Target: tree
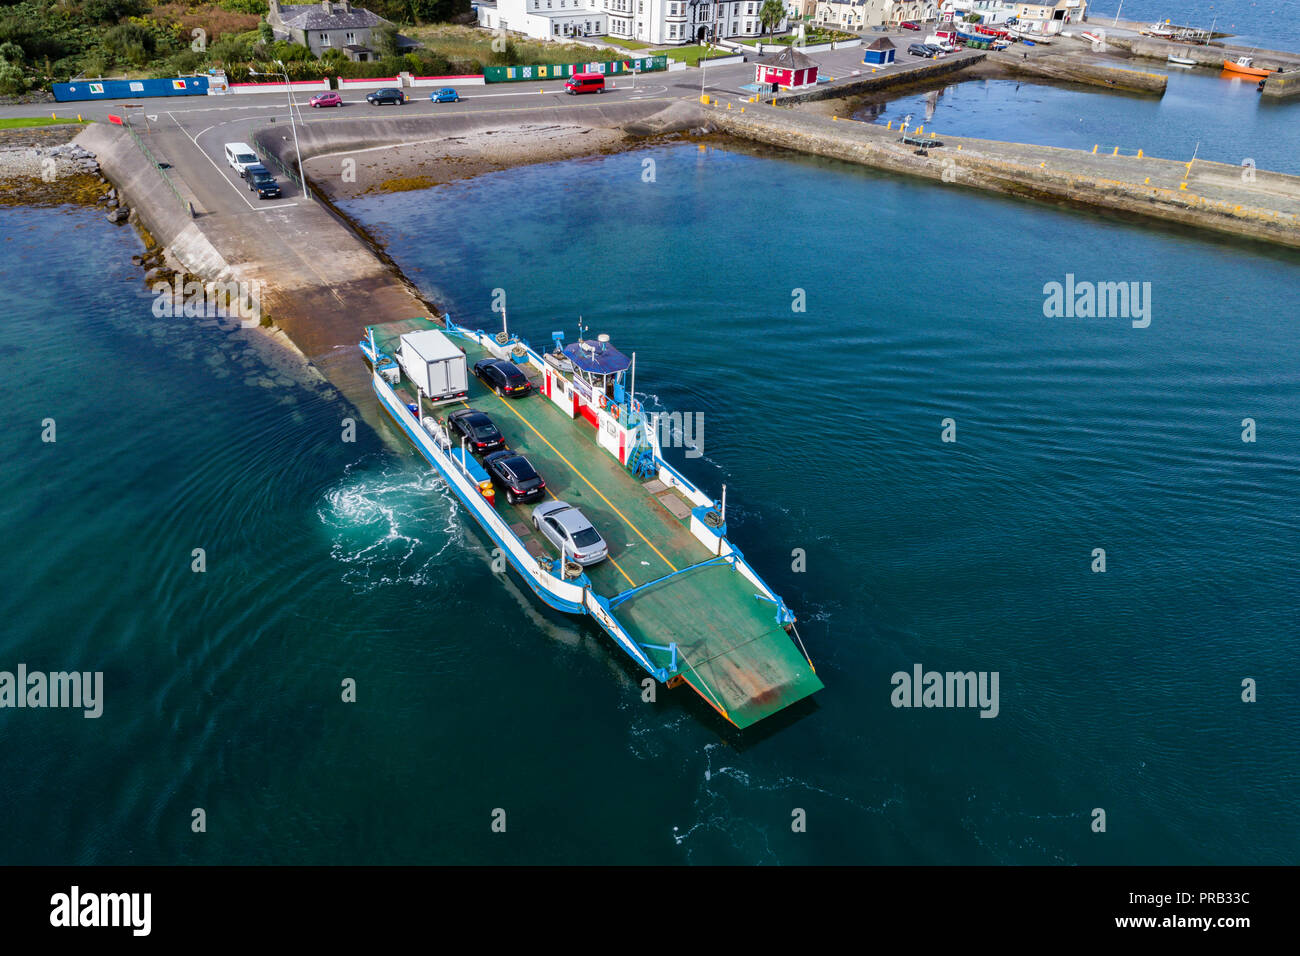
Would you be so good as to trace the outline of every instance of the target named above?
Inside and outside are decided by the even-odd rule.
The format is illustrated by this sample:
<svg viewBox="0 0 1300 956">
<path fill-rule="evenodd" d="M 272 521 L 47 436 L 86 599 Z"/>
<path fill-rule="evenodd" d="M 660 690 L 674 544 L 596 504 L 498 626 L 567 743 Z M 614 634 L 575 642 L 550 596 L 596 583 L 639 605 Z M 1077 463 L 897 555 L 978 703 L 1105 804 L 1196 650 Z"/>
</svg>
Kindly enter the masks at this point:
<svg viewBox="0 0 1300 956">
<path fill-rule="evenodd" d="M 782 0 L 764 0 L 759 12 L 759 17 L 761 25 L 769 30 L 769 40 L 774 39 L 774 34 L 777 27 L 786 16 L 786 10 Z"/>
<path fill-rule="evenodd" d="M 270 24 L 265 19 L 259 23 L 258 29 L 260 42 L 264 44 L 272 44 L 275 40 L 274 31 Z"/>
<path fill-rule="evenodd" d="M 86 20 L 95 23 L 115 23 L 127 16 L 141 16 L 151 11 L 151 4 L 146 0 L 86 0 L 81 10 Z"/>
<path fill-rule="evenodd" d="M 374 29 L 371 33 L 371 42 L 377 55 L 382 59 L 397 55 L 397 32 L 395 27 L 390 24 L 385 24 Z"/>
</svg>

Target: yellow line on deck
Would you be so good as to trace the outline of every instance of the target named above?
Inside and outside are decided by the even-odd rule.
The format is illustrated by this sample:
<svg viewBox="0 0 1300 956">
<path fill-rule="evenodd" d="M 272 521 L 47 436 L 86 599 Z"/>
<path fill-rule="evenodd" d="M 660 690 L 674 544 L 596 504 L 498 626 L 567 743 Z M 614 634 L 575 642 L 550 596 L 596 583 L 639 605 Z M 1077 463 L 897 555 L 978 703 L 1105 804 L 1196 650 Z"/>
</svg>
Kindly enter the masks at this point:
<svg viewBox="0 0 1300 956">
<path fill-rule="evenodd" d="M 622 576 L 626 579 L 628 583 L 634 587 L 636 586 L 636 582 L 630 577 L 617 561 L 613 558 L 612 554 L 608 554 L 608 560 L 613 564 Z M 556 499 L 553 493 L 548 486 L 545 490 L 546 495 L 548 495 L 554 500 L 558 500 L 560 499 Z M 467 402 L 463 401 L 460 404 L 465 407 L 468 408 L 470 407 Z M 527 419 L 522 419 L 522 415 L 520 420 L 524 420 L 525 424 L 529 424 L 529 427 L 532 428 L 531 424 L 530 424 L 525 420 Z M 516 411 L 508 406 L 506 407 L 513 412 L 515 412 Z M 503 399 L 499 399 L 504 402 L 505 400 Z M 546 441 L 545 437 L 542 441 Z M 501 397 L 499 396 L 495 396 L 499 398 Z M 536 429 L 532 429 L 535 431 L 536 433 Z M 562 454 L 560 458 L 563 458 Z M 549 441 L 547 444 L 550 445 Z M 558 450 L 556 453 L 559 454 Z M 566 459 L 566 464 L 568 463 Z M 539 437 L 541 437 L 540 435 L 539 433 Z M 516 414 L 518 414 L 517 411 Z M 572 465 L 569 466 L 572 467 Z M 584 480 L 586 480 L 585 477 Z M 676 570 L 675 567 L 674 570 Z"/>
<path fill-rule="evenodd" d="M 661 553 L 649 539 L 578 469 L 523 416 L 509 404 L 508 400 L 493 391 L 489 393 L 495 397 L 523 422 L 535 434 L 589 486 L 674 572 L 680 570 Z"/>
</svg>

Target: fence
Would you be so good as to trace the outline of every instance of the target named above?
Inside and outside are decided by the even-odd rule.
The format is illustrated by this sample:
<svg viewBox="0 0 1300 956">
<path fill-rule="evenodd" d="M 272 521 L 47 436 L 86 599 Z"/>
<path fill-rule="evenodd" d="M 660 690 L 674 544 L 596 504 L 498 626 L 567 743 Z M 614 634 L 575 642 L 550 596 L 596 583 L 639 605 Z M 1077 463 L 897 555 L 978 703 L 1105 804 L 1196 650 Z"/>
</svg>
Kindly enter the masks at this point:
<svg viewBox="0 0 1300 956">
<path fill-rule="evenodd" d="M 306 198 L 313 199 L 310 189 L 300 178 L 293 163 L 287 163 L 281 160 L 278 154 L 266 147 L 258 137 L 254 137 L 252 145 L 258 154 L 286 176 L 300 188 Z"/>
<path fill-rule="evenodd" d="M 207 95 L 209 78 L 205 75 L 169 79 L 115 80 L 102 79 L 94 80 L 79 80 L 69 83 L 53 83 L 52 88 L 56 101 L 60 102 L 140 97 Z"/>
<path fill-rule="evenodd" d="M 667 69 L 667 56 L 660 56 L 557 65 L 553 64 L 510 66 L 484 66 L 484 78 L 487 83 L 512 82 L 570 78 L 573 74 L 588 72 L 609 75 L 643 72 L 663 71 Z"/>
<path fill-rule="evenodd" d="M 131 136 L 146 157 L 153 165 L 185 212 L 192 219 L 194 215 L 194 210 L 191 204 L 181 196 L 180 192 L 154 156 L 152 152 L 135 130 L 125 121 L 122 126 Z"/>
</svg>

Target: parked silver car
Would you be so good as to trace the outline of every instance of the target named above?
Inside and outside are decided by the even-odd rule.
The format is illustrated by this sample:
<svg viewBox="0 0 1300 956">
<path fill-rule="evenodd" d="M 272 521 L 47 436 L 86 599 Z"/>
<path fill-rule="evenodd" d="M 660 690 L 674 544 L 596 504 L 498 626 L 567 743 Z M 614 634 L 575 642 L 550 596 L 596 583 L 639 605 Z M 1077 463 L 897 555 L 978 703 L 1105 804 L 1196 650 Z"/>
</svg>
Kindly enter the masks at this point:
<svg viewBox="0 0 1300 956">
<path fill-rule="evenodd" d="M 558 548 L 567 558 L 585 566 L 598 563 L 608 556 L 607 544 L 584 515 L 576 508 L 561 500 L 553 500 L 542 504 L 533 510 L 532 519 L 534 526 Z"/>
</svg>

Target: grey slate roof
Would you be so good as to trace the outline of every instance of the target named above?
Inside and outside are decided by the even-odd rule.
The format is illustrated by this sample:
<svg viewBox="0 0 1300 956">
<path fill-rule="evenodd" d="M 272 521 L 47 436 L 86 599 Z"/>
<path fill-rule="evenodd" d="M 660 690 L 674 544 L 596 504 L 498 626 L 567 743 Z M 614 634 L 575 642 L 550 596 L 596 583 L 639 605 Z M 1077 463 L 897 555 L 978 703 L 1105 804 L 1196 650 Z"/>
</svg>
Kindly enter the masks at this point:
<svg viewBox="0 0 1300 956">
<path fill-rule="evenodd" d="M 895 49 L 894 44 L 886 37 L 880 37 L 870 44 L 866 49 L 871 50 L 876 50 Z"/>
<path fill-rule="evenodd" d="M 340 2 L 334 6 L 332 13 L 327 14 L 320 3 L 303 5 L 280 5 L 281 16 L 285 25 L 296 29 L 317 30 L 336 30 L 373 28 L 389 22 L 371 11 L 354 7 L 349 11 L 344 11 Z"/>
<path fill-rule="evenodd" d="M 757 64 L 799 70 L 817 66 L 816 62 L 806 55 L 796 50 L 792 47 L 787 47 L 777 53 L 758 58 L 752 62 Z"/>
</svg>

